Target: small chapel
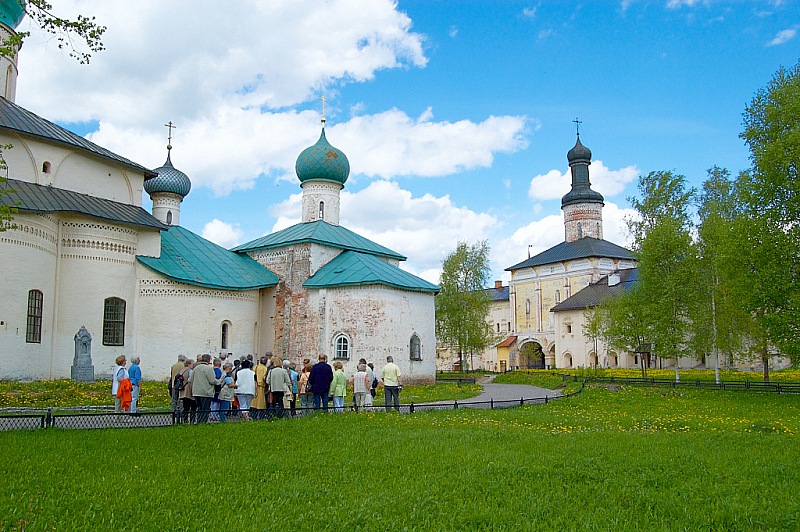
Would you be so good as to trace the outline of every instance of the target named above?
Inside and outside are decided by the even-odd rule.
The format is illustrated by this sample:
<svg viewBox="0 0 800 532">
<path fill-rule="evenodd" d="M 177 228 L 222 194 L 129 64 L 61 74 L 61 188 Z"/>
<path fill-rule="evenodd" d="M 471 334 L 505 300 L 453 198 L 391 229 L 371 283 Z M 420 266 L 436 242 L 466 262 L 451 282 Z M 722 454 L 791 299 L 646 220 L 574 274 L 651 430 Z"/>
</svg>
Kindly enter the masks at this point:
<svg viewBox="0 0 800 532">
<path fill-rule="evenodd" d="M 16 208 L 12 221 L 0 233 L 0 302 L 0 379 L 45 379 L 70 378 L 78 362 L 94 376 L 109 375 L 117 355 L 139 356 L 145 379 L 164 379 L 178 355 L 194 356 L 201 353 L 260 356 L 269 351 L 298 364 L 321 353 L 344 363 L 346 375 L 353 374 L 360 357 L 375 363 L 378 370 L 391 354 L 408 383 L 432 383 L 435 379 L 435 297 L 438 287 L 400 268 L 406 257 L 340 225 L 340 194 L 350 174 L 348 157 L 327 141 L 324 116 L 319 140 L 299 154 L 295 168 L 302 192 L 302 222 L 228 250 L 179 225 L 181 205 L 191 191 L 191 179 L 173 164 L 171 134 L 164 165 L 154 169 L 135 163 L 15 104 L 17 57 L 0 58 L 0 144 L 13 146 L 2 151 L 8 177 L 0 203 Z M 24 14 L 13 6 L 0 9 L 0 37 L 11 34 Z M 143 190 L 152 199 L 152 213 L 142 207 Z"/>
</svg>

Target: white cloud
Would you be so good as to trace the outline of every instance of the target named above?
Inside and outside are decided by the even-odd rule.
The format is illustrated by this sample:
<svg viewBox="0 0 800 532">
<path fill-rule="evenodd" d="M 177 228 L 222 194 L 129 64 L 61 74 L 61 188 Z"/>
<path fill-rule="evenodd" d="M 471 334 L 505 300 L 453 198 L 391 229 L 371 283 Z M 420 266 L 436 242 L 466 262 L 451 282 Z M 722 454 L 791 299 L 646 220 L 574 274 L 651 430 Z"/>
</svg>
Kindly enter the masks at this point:
<svg viewBox="0 0 800 532">
<path fill-rule="evenodd" d="M 202 233 L 202 237 L 226 248 L 230 248 L 238 245 L 244 232 L 239 228 L 238 224 L 231 224 L 223 222 L 215 218 L 204 226 Z"/>
<path fill-rule="evenodd" d="M 668 0 L 667 7 L 671 9 L 676 9 L 684 6 L 691 7 L 701 2 L 698 0 Z"/>
<path fill-rule="evenodd" d="M 78 13 L 91 13 L 108 29 L 104 37 L 105 51 L 95 54 L 88 68 L 61 56 L 44 33 L 31 26 L 32 35 L 21 50 L 19 88 L 20 104 L 48 117 L 64 121 L 86 121 L 101 117 L 118 125 L 149 127 L 169 117 L 177 123 L 186 123 L 213 113 L 224 102 L 234 107 L 276 109 L 306 101 L 342 82 L 363 82 L 372 79 L 378 70 L 408 67 L 423 67 L 428 63 L 423 51 L 424 36 L 411 31 L 411 19 L 390 0 L 332 0 L 322 3 L 311 0 L 240 1 L 223 4 L 209 0 L 175 1 L 141 0 L 129 5 L 101 0 L 65 0 L 59 3 L 59 12 L 71 17 Z M 52 79 L 71 80 L 53 92 Z"/>
<path fill-rule="evenodd" d="M 789 29 L 786 29 L 778 32 L 775 38 L 770 41 L 766 46 L 775 46 L 783 44 L 790 41 L 796 37 L 797 30 L 793 28 Z"/>
<path fill-rule="evenodd" d="M 491 166 L 496 152 L 514 152 L 527 147 L 527 142 L 523 136 L 526 124 L 525 117 L 501 116 L 492 116 L 479 123 L 464 120 L 453 123 L 432 121 L 432 113 L 429 108 L 416 120 L 399 110 L 392 109 L 378 114 L 357 116 L 344 123 L 333 126 L 327 136 L 329 141 L 347 154 L 353 174 L 363 174 L 371 177 L 392 178 L 405 175 L 430 176 L 443 176 L 470 169 Z"/>
<path fill-rule="evenodd" d="M 526 119 L 518 117 L 490 117 L 479 123 L 464 120 L 455 123 L 431 121 L 432 113 L 429 108 L 416 120 L 399 110 L 393 109 L 380 114 L 352 116 L 348 121 L 325 128 L 329 142 L 346 153 L 351 163 L 351 175 L 362 174 L 371 177 L 389 178 L 406 175 L 443 176 L 474 168 L 491 166 L 496 152 L 512 152 L 528 146 L 523 134 Z M 299 153 L 317 140 L 320 130 L 318 113 L 310 111 L 263 112 L 254 108 L 243 109 L 222 104 L 212 115 L 179 125 L 174 133 L 172 157 L 173 165 L 188 175 L 195 187 L 209 187 L 219 196 L 237 189 L 250 189 L 258 177 L 265 175 L 294 180 L 294 166 Z M 94 142 L 148 167 L 160 166 L 166 156 L 164 132 L 122 127 L 102 121 L 98 131 L 87 136 Z"/>
<path fill-rule="evenodd" d="M 626 185 L 636 179 L 641 172 L 636 166 L 632 165 L 615 170 L 609 170 L 600 159 L 591 162 L 589 169 L 590 180 L 593 189 L 608 197 L 612 197 L 620 193 L 625 189 Z M 571 182 L 571 173 L 569 169 L 564 173 L 554 169 L 545 174 L 535 176 L 531 181 L 528 194 L 533 201 L 541 201 L 559 199 L 570 190 Z"/>
<path fill-rule="evenodd" d="M 532 18 L 532 19 L 536 17 L 537 11 L 541 4 L 536 5 L 538 6 L 524 8 L 522 13 L 525 17 Z"/>
<path fill-rule="evenodd" d="M 451 38 L 455 38 L 458 34 L 459 33 L 459 29 L 455 26 L 451 26 L 449 29 L 448 33 Z"/>
</svg>

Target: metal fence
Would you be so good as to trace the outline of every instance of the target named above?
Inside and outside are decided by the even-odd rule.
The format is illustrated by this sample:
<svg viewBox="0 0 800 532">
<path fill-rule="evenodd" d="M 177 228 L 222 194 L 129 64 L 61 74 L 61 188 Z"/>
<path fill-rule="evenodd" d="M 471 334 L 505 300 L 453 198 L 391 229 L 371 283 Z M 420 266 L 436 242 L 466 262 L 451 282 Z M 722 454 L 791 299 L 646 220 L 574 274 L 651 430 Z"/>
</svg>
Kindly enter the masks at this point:
<svg viewBox="0 0 800 532">
<path fill-rule="evenodd" d="M 781 383 L 777 382 L 769 383 L 747 381 L 733 381 L 717 383 L 713 381 L 693 380 L 685 380 L 677 381 L 670 379 L 642 378 L 625 378 L 590 376 L 582 376 L 561 374 L 562 381 L 572 380 L 576 382 L 580 379 L 588 380 L 592 382 L 611 384 L 678 388 L 684 387 L 702 388 L 724 390 L 743 390 L 759 392 L 777 393 L 800 394 L 800 383 Z"/>
<path fill-rule="evenodd" d="M 35 414 L 8 414 L 0 415 L 0 432 L 13 430 L 66 429 L 141 428 L 164 427 L 185 424 L 196 424 L 198 419 L 205 419 L 219 414 L 218 411 L 173 412 L 169 411 L 142 411 L 135 414 L 103 412 L 97 413 L 53 411 L 49 408 L 46 412 Z M 402 414 L 411 414 L 429 411 L 456 410 L 465 408 L 482 409 L 500 409 L 527 405 L 546 404 L 551 401 L 576 395 L 582 391 L 583 383 L 579 390 L 570 394 L 548 397 L 524 398 L 501 401 L 492 399 L 488 401 L 458 401 L 414 404 L 409 402 L 396 407 L 379 405 L 357 408 L 351 404 L 338 409 L 330 405 L 327 409 L 297 408 L 293 411 L 286 409 L 283 416 L 279 416 L 279 410 L 251 410 L 247 413 L 253 421 L 273 421 L 282 418 L 289 419 L 327 413 L 348 412 L 398 412 Z M 238 423 L 243 421 L 242 411 L 232 410 L 226 414 L 226 422 Z"/>
</svg>

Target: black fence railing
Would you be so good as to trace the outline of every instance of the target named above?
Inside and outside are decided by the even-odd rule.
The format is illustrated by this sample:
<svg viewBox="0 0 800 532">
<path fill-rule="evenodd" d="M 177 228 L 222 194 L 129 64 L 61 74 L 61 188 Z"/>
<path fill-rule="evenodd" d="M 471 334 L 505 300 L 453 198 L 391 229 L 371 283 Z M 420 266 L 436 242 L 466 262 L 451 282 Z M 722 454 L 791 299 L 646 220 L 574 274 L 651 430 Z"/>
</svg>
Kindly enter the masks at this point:
<svg viewBox="0 0 800 532">
<path fill-rule="evenodd" d="M 135 414 L 103 412 L 99 413 L 51 411 L 38 414 L 8 414 L 0 415 L 0 432 L 12 430 L 67 429 L 144 428 L 165 427 L 184 424 L 195 424 L 207 421 L 220 423 L 219 411 L 142 411 Z M 482 409 L 499 409 L 540 404 L 577 395 L 583 390 L 584 383 L 576 392 L 568 394 L 530 398 L 521 397 L 513 400 L 461 401 L 426 403 L 402 403 L 399 407 L 376 405 L 357 408 L 352 405 L 337 408 L 331 405 L 327 409 L 303 408 L 298 407 L 293 411 L 287 409 L 282 413 L 278 410 L 260 410 L 252 409 L 246 413 L 252 421 L 274 421 L 327 413 L 350 412 L 385 412 L 394 411 L 404 414 L 412 414 L 425 411 L 456 410 L 465 408 Z M 238 423 L 244 421 L 244 413 L 239 410 L 226 411 L 226 422 Z"/>
<path fill-rule="evenodd" d="M 437 375 L 436 382 L 456 382 L 459 386 L 462 384 L 475 384 L 476 382 L 475 377 L 445 377 Z"/>
<path fill-rule="evenodd" d="M 672 379 L 603 377 L 590 375 L 584 376 L 561 374 L 562 382 L 570 380 L 576 382 L 580 379 L 601 383 L 625 385 L 651 386 L 676 388 L 680 387 L 688 387 L 724 390 L 743 390 L 760 392 L 777 393 L 800 394 L 800 383 L 788 382 L 773 382 L 769 383 L 749 381 L 730 381 L 717 383 L 713 381 L 697 380 L 685 380 L 676 381 Z"/>
</svg>

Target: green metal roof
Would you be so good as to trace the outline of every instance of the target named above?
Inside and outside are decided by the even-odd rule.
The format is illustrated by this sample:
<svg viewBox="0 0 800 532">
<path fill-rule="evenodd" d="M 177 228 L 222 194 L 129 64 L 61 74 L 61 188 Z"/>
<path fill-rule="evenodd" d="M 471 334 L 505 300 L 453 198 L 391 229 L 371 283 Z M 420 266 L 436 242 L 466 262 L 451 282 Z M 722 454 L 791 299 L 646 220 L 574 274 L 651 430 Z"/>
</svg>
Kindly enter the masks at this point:
<svg viewBox="0 0 800 532">
<path fill-rule="evenodd" d="M 161 233 L 161 258 L 138 256 L 139 262 L 160 274 L 175 281 L 192 285 L 225 290 L 248 290 L 274 286 L 278 284 L 278 277 L 273 273 L 248 256 L 229 251 L 180 226 L 172 226 Z"/>
<path fill-rule="evenodd" d="M 373 255 L 349 251 L 345 251 L 326 264 L 302 285 L 306 288 L 319 289 L 336 287 L 380 284 L 404 290 L 428 292 L 439 292 L 439 287 L 397 267 Z"/>
<path fill-rule="evenodd" d="M 142 173 L 148 179 L 157 176 L 155 172 L 125 158 L 37 115 L 0 96 L 0 129 L 13 131 L 23 135 L 66 146 L 72 149 L 76 149 L 130 168 Z"/>
<path fill-rule="evenodd" d="M 297 224 L 282 230 L 235 247 L 232 251 L 243 252 L 282 247 L 289 245 L 306 242 L 315 243 L 345 250 L 350 250 L 400 260 L 406 260 L 406 257 L 355 233 L 341 226 L 330 224 L 321 220 Z"/>
<path fill-rule="evenodd" d="M 134 205 L 123 203 L 50 186 L 45 186 L 19 180 L 9 179 L 1 187 L 13 191 L 6 194 L 0 195 L 0 204 L 14 206 L 21 212 L 49 213 L 54 212 L 66 212 L 84 215 L 99 219 L 126 225 L 161 230 L 167 227 L 142 208 Z"/>
<path fill-rule="evenodd" d="M 597 257 L 633 260 L 636 258 L 631 251 L 627 249 L 607 241 L 591 237 L 584 237 L 572 242 L 563 242 L 511 267 L 506 268 L 506 271 L 514 271 L 522 268 L 554 263 L 582 258 Z"/>
</svg>

